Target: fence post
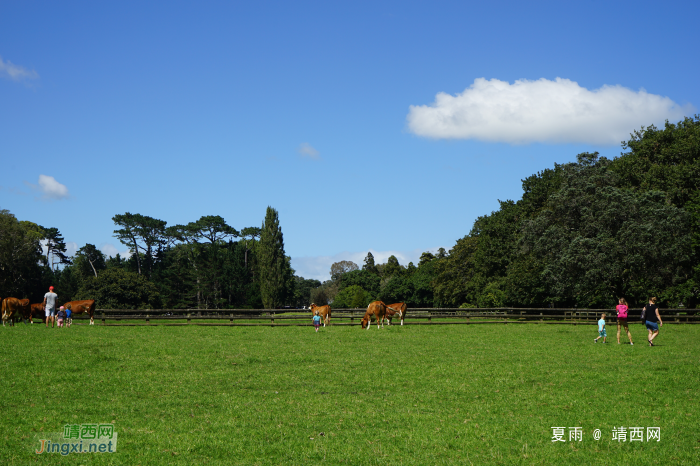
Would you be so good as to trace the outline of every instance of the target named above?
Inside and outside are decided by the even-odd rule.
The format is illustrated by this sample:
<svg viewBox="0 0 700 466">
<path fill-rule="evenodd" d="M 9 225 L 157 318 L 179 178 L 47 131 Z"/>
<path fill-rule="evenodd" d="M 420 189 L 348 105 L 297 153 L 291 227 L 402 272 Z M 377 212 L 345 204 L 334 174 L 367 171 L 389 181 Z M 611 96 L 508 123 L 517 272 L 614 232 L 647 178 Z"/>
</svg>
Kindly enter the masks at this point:
<svg viewBox="0 0 700 466">
<path fill-rule="evenodd" d="M 432 314 L 429 310 L 428 312 L 428 320 L 430 323 L 432 316 Z"/>
<path fill-rule="evenodd" d="M 540 323 L 543 323 L 543 319 L 542 315 L 543 316 L 542 312 L 540 312 Z"/>
<path fill-rule="evenodd" d="M 675 321 L 678 322 L 679 322 L 679 314 L 677 311 L 676 316 L 676 317 Z"/>
<path fill-rule="evenodd" d="M 102 315 L 102 324 L 105 325 L 106 325 L 105 317 L 105 313 L 103 310 Z"/>
<path fill-rule="evenodd" d="M 275 313 L 273 312 L 270 313 L 271 317 L 271 324 L 274 324 L 274 319 Z"/>
<path fill-rule="evenodd" d="M 146 323 L 149 324 L 150 324 L 150 316 L 148 313 L 146 316 Z"/>
<path fill-rule="evenodd" d="M 187 323 L 190 324 L 191 320 L 191 313 L 188 313 L 187 316 Z"/>
<path fill-rule="evenodd" d="M 230 324 L 234 323 L 233 322 L 233 313 L 230 313 Z"/>
</svg>

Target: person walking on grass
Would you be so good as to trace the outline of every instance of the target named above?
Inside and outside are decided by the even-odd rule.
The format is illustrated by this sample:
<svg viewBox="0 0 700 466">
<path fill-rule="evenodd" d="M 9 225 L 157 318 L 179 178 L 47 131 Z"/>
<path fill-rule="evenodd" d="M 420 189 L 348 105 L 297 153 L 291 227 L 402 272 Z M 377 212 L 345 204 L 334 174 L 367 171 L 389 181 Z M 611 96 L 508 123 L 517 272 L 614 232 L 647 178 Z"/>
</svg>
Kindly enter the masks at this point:
<svg viewBox="0 0 700 466">
<path fill-rule="evenodd" d="M 72 323 L 72 314 L 71 303 L 67 304 L 65 311 L 66 313 L 66 327 L 70 327 Z"/>
<path fill-rule="evenodd" d="M 620 336 L 622 326 L 625 330 L 631 346 L 633 344 L 631 334 L 629 330 L 627 321 L 628 313 L 628 304 L 624 298 L 620 298 L 619 303 L 616 307 L 617 311 L 617 343 L 620 344 Z"/>
<path fill-rule="evenodd" d="M 64 319 L 66 319 L 66 313 L 65 309 L 62 305 L 56 315 L 58 329 L 64 326 Z"/>
<path fill-rule="evenodd" d="M 601 318 L 598 322 L 599 331 L 599 335 L 598 337 L 594 339 L 594 343 L 597 343 L 598 339 L 603 338 L 603 343 L 607 343 L 606 341 L 607 337 L 606 328 L 606 324 L 605 320 L 606 314 L 602 312 Z"/>
<path fill-rule="evenodd" d="M 648 330 L 648 338 L 649 346 L 654 346 L 653 341 L 659 334 L 659 327 L 664 325 L 659 313 L 658 306 L 656 304 L 657 298 L 652 296 L 649 300 L 649 304 L 644 308 L 645 322 L 646 327 Z"/>
<path fill-rule="evenodd" d="M 47 329 L 50 321 L 53 329 L 54 323 L 55 313 L 56 311 L 55 306 L 57 299 L 57 294 L 53 292 L 54 288 L 53 286 L 49 286 L 49 292 L 45 294 L 43 304 L 45 312 L 46 320 L 46 327 Z"/>
<path fill-rule="evenodd" d="M 316 311 L 314 316 L 312 320 L 315 328 L 315 331 L 318 332 L 320 327 L 321 318 L 319 312 L 320 311 Z"/>
</svg>

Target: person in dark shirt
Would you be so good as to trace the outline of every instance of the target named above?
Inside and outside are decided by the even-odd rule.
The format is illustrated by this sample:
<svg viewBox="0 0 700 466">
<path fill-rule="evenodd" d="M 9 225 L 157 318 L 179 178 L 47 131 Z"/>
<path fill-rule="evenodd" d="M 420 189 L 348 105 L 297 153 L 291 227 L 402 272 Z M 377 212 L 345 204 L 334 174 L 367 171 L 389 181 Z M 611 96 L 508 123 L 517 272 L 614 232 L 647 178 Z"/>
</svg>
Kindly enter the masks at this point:
<svg viewBox="0 0 700 466">
<path fill-rule="evenodd" d="M 66 317 L 66 313 L 65 309 L 62 305 L 56 316 L 58 325 L 59 328 L 63 327 L 64 320 Z"/>
<path fill-rule="evenodd" d="M 659 334 L 659 326 L 663 326 L 663 323 L 659 313 L 658 307 L 656 304 L 657 298 L 652 296 L 649 300 L 649 304 L 645 308 L 645 323 L 648 330 L 648 338 L 649 346 L 654 346 L 653 341 Z"/>
</svg>

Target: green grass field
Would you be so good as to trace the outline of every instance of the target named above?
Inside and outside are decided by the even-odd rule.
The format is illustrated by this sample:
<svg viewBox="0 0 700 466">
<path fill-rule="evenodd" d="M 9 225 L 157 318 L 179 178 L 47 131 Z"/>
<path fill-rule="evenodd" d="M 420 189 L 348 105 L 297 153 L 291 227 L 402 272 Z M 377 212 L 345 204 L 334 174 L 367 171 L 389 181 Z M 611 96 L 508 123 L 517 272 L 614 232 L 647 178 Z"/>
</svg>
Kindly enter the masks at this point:
<svg viewBox="0 0 700 466">
<path fill-rule="evenodd" d="M 197 326 L 109 327 L 81 325 L 65 330 L 21 325 L 0 329 L 4 357 L 0 363 L 0 464 L 141 464 L 375 464 L 398 465 L 481 464 L 700 464 L 698 383 L 700 379 L 700 325 L 665 325 L 654 349 L 646 346 L 646 331 L 639 323 L 631 326 L 636 345 L 617 345 L 613 327 L 607 345 L 593 343 L 597 325 L 473 325 L 405 326 L 366 331 L 347 326 L 328 327 L 315 334 L 312 327 L 212 327 Z M 40 437 L 62 431 L 65 424 L 113 423 L 119 439 L 117 453 L 35 454 Z M 637 442 L 612 441 L 612 428 L 619 427 L 660 427 L 660 442 Z M 568 442 L 569 427 L 582 427 L 583 441 Z M 565 442 L 552 442 L 553 427 L 565 427 Z M 599 441 L 593 438 L 594 428 L 603 432 Z"/>
</svg>

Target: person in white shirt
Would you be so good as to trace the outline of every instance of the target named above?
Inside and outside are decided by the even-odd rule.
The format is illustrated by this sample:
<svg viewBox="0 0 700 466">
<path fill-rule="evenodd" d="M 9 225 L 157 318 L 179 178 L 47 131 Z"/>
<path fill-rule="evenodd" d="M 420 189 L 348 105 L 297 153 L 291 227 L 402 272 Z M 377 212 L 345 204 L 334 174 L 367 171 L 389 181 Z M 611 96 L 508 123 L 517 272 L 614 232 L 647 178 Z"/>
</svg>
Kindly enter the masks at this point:
<svg viewBox="0 0 700 466">
<path fill-rule="evenodd" d="M 57 294 L 53 293 L 54 287 L 52 286 L 49 287 L 49 292 L 45 294 L 43 303 L 45 312 L 46 320 L 46 327 L 48 328 L 49 321 L 50 319 L 52 328 L 54 327 L 54 323 L 56 312 L 56 308 Z"/>
</svg>

